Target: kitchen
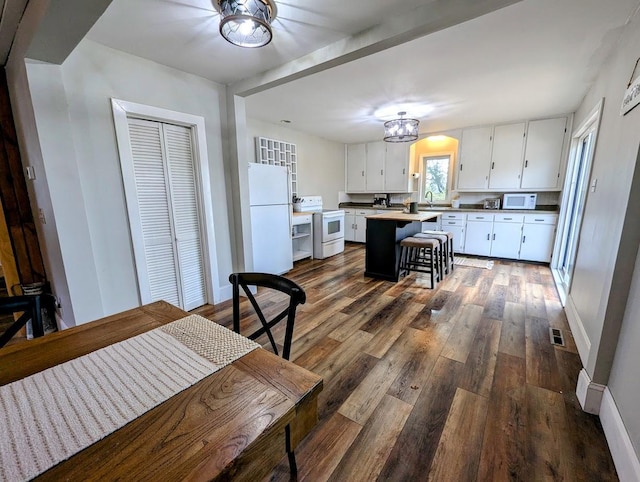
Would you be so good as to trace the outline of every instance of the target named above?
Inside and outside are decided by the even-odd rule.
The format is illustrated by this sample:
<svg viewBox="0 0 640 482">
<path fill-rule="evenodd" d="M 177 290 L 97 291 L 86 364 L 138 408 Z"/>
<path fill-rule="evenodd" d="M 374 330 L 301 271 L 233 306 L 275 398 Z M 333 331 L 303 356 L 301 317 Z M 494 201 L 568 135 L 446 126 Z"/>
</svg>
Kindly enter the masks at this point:
<svg viewBox="0 0 640 482">
<path fill-rule="evenodd" d="M 217 261 L 220 273 L 228 273 L 233 266 L 251 265 L 252 252 L 243 235 L 250 230 L 246 173 L 238 169 L 238 163 L 223 162 L 229 151 L 237 151 L 238 159 L 252 160 L 255 137 L 269 137 L 298 145 L 300 194 L 321 195 L 328 208 L 338 208 L 346 184 L 344 145 L 352 143 L 341 137 L 343 131 L 359 132 L 358 122 L 347 130 L 326 122 L 338 134 L 332 138 L 325 130 L 313 135 L 303 133 L 306 124 L 320 118 L 305 110 L 307 119 L 295 118 L 274 109 L 278 101 L 263 109 L 259 96 L 243 99 L 249 109 L 245 117 L 234 110 L 234 101 L 225 98 L 225 88 L 126 54 L 92 40 L 85 40 L 62 66 L 32 63 L 24 68 L 8 68 L 16 109 L 23 114 L 18 121 L 32 136 L 20 136 L 31 152 L 42 152 L 32 160 L 38 172 L 46 172 L 48 185 L 41 188 L 43 177 L 35 181 L 36 196 L 48 222 L 42 228 L 53 273 L 64 299 L 72 300 L 64 307 L 66 319 L 80 323 L 139 304 L 118 163 L 108 99 L 115 96 L 170 109 L 197 113 L 206 118 L 212 173 L 217 188 L 212 191 L 213 218 L 215 222 Z M 593 168 L 598 184 L 586 207 L 583 228 L 590 242 L 580 246 L 576 268 L 575 290 L 570 299 L 582 322 L 576 336 L 582 335 L 588 347 L 583 358 L 588 394 L 610 383 L 627 431 L 637 440 L 638 422 L 629 409 L 638 400 L 631 377 L 634 358 L 633 341 L 638 339 L 631 322 L 639 311 L 632 301 L 637 291 L 630 268 L 634 259 L 633 209 L 636 189 L 637 111 L 621 117 L 618 106 L 636 59 L 637 23 L 633 18 L 624 30 L 622 40 L 609 60 L 611 68 L 597 70 L 599 76 L 583 101 L 581 97 L 571 109 L 560 108 L 524 119 L 528 120 L 575 111 L 576 128 L 602 98 L 606 98 Z M 498 122 L 479 119 L 479 113 L 495 111 L 489 103 L 494 96 L 486 95 L 489 104 L 467 103 L 462 110 L 468 115 L 456 127 L 487 126 Z M 471 53 L 446 66 L 451 69 L 477 61 L 489 62 L 491 57 Z M 296 104 L 296 99 L 276 88 L 269 94 L 280 99 L 282 104 Z M 345 103 L 339 119 L 363 113 L 351 103 Z M 530 95 L 530 105 L 539 102 L 535 92 L 546 88 L 522 88 L 520 96 Z M 477 76 L 473 88 L 498 82 L 495 77 Z M 522 114 L 506 117 L 497 111 L 501 123 L 523 121 Z M 232 141 L 226 132 L 246 122 L 247 132 L 240 131 Z M 436 51 L 425 48 L 416 52 L 418 58 L 435 58 Z M 487 195 L 459 194 L 475 205 Z M 383 93 L 385 85 L 376 84 L 375 76 L 369 76 L 372 90 Z M 547 192 L 537 199 L 545 204 L 554 204 L 553 194 Z M 324 89 L 316 89 L 317 95 L 304 96 L 323 104 Z M 362 59 L 353 66 L 370 72 L 373 65 Z M 446 132 L 449 128 L 435 124 L 423 132 Z M 229 111 L 240 118 L 230 128 L 226 121 Z M 225 294 L 224 274 L 216 277 L 220 293 Z M 157 94 L 145 87 L 152 82 L 164 85 Z M 380 140 L 382 132 L 361 138 L 360 142 Z M 263 119 L 261 112 L 273 111 L 275 119 Z M 358 82 L 358 90 L 368 90 L 368 82 Z M 394 61 L 387 57 L 384 62 L 393 71 Z M 534 17 L 547 26 L 544 15 Z M 575 83 L 582 86 L 583 78 L 574 78 Z M 352 88 L 343 77 L 341 85 Z M 185 96 L 185 86 L 194 93 Z M 507 23 L 517 29 L 518 21 Z M 23 97 L 31 96 L 25 107 Z M 571 15 L 586 9 L 576 8 Z M 346 79 L 353 73 L 347 68 Z"/>
</svg>

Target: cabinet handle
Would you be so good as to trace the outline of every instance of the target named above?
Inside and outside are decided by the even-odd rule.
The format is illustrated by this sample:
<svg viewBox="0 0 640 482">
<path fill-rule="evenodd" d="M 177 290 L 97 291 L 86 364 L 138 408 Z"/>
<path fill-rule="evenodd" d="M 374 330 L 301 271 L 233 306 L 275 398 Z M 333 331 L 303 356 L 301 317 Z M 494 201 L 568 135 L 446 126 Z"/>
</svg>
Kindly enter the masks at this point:
<svg viewBox="0 0 640 482">
<path fill-rule="evenodd" d="M 493 171 L 494 168 L 495 162 L 492 162 L 491 168 Z"/>
<path fill-rule="evenodd" d="M 493 240 L 495 240 L 495 236 L 496 236 L 494 232 L 493 236 Z"/>
<path fill-rule="evenodd" d="M 362 174 L 363 178 L 365 174 L 364 170 L 363 169 Z"/>
<path fill-rule="evenodd" d="M 522 243 L 525 243 L 526 239 L 526 235 L 524 235 L 522 241 Z"/>
<path fill-rule="evenodd" d="M 545 220 L 543 219 L 535 219 L 535 221 L 539 222 L 543 222 Z"/>
<path fill-rule="evenodd" d="M 405 175 L 405 170 L 407 169 L 403 168 L 403 175 Z"/>
<path fill-rule="evenodd" d="M 525 160 L 525 168 L 529 167 L 528 166 L 528 160 Z"/>
<path fill-rule="evenodd" d="M 490 234 L 487 234 L 487 240 L 490 240 Z"/>
<path fill-rule="evenodd" d="M 504 220 L 512 220 L 512 218 L 504 218 Z"/>
<path fill-rule="evenodd" d="M 460 171 L 464 170 L 463 169 L 463 164 L 460 164 Z"/>
<path fill-rule="evenodd" d="M 383 170 L 381 170 L 381 175 L 383 175 Z"/>
</svg>

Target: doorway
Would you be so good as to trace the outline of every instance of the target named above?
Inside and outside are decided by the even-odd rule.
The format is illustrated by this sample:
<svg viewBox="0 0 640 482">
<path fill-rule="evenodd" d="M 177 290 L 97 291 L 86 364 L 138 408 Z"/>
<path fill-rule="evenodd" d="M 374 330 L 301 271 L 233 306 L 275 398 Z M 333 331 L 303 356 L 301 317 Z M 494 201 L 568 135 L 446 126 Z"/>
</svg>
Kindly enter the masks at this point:
<svg viewBox="0 0 640 482">
<path fill-rule="evenodd" d="M 197 117 L 112 99 L 121 166 L 141 304 L 164 300 L 187 311 L 208 303 L 216 303 L 218 290 L 217 277 L 206 151 L 204 140 L 204 119 Z"/>
<path fill-rule="evenodd" d="M 564 305 L 571 286 L 575 262 L 580 240 L 580 232 L 589 186 L 589 181 L 602 105 L 602 100 L 573 134 L 570 163 L 568 167 L 560 218 L 560 234 L 556 251 L 559 255 L 553 259 L 552 270 L 562 303 Z"/>
</svg>

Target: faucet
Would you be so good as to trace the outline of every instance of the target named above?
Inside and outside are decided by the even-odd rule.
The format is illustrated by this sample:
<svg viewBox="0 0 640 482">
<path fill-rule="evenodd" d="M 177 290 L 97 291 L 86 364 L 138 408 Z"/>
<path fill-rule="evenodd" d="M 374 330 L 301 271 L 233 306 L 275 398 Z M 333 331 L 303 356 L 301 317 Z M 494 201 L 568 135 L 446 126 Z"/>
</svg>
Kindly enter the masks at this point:
<svg viewBox="0 0 640 482">
<path fill-rule="evenodd" d="M 425 199 L 427 199 L 429 203 L 429 207 L 432 208 L 433 206 L 433 195 L 432 191 L 427 191 L 425 195 Z"/>
</svg>

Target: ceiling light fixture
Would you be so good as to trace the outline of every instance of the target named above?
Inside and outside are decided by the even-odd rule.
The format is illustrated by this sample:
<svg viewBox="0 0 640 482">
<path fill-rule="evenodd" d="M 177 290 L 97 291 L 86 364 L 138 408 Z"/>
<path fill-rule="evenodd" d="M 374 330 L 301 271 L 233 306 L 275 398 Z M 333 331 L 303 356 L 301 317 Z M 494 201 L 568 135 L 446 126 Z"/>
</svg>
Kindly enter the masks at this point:
<svg viewBox="0 0 640 482">
<path fill-rule="evenodd" d="M 232 44 L 243 47 L 253 48 L 265 46 L 272 40 L 271 23 L 276 16 L 277 12 L 274 0 L 212 0 L 213 6 L 221 14 L 220 31 L 221 35 Z"/>
<path fill-rule="evenodd" d="M 389 142 L 411 142 L 417 140 L 418 136 L 418 129 L 419 121 L 416 119 L 408 119 L 403 117 L 407 112 L 402 111 L 397 113 L 401 118 L 388 121 L 384 123 L 385 132 L 384 137 L 384 141 Z"/>
</svg>

